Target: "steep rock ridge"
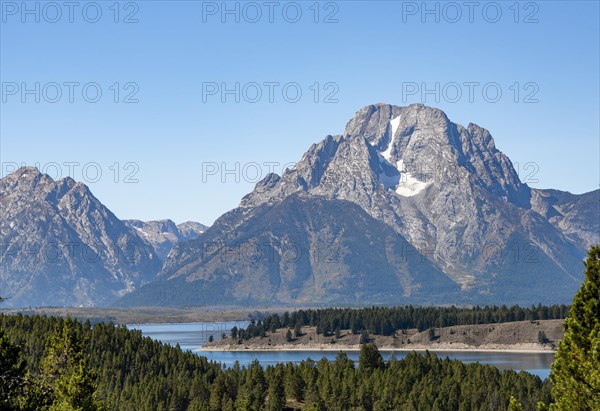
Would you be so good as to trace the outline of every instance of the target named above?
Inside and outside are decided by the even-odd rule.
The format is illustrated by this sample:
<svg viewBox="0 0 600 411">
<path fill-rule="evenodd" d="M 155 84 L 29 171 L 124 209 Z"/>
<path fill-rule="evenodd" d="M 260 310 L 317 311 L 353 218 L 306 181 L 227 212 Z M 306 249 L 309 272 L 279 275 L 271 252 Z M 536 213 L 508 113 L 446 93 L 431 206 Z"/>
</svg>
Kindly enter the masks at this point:
<svg viewBox="0 0 600 411">
<path fill-rule="evenodd" d="M 177 245 L 170 256 L 163 271 L 162 281 L 146 285 L 140 291 L 122 299 L 122 305 L 143 305 L 150 299 L 169 305 L 228 304 L 269 304 L 275 302 L 282 304 L 360 304 L 368 301 L 374 304 L 385 303 L 399 299 L 422 303 L 438 302 L 442 296 L 454 295 L 458 299 L 458 288 L 447 276 L 434 266 L 391 228 L 374 219 L 354 203 L 298 192 L 273 205 L 263 204 L 253 209 L 233 231 L 229 229 L 231 221 L 239 221 L 240 208 L 223 216 L 198 239 Z"/>
<path fill-rule="evenodd" d="M 96 199 L 85 185 L 66 177 L 57 181 L 31 167 L 24 167 L 0 180 L 0 231 L 2 235 L 0 258 L 2 272 L 0 294 L 7 299 L 4 305 L 10 307 L 34 305 L 76 305 L 89 306 L 105 304 L 147 282 L 154 280 L 162 265 L 158 257 L 137 235 Z"/>
<path fill-rule="evenodd" d="M 405 107 L 380 104 L 366 107 L 356 113 L 333 146 L 331 136 L 312 147 L 294 169 L 287 172 L 267 189 L 257 189 L 242 201 L 241 207 L 250 207 L 300 190 L 319 195 L 355 202 L 374 217 L 387 223 L 425 254 L 455 280 L 466 288 L 485 280 L 485 274 L 499 270 L 502 259 L 511 258 L 521 264 L 523 249 L 535 248 L 556 262 L 557 269 L 570 278 L 577 275 L 576 263 L 584 251 L 530 209 L 531 189 L 521 182 L 508 157 L 498 150 L 489 132 L 473 123 L 465 127 L 452 123 L 442 111 L 418 104 Z M 305 184 L 302 176 L 318 174 L 317 184 Z M 517 244 L 508 240 L 516 236 L 523 239 Z"/>
<path fill-rule="evenodd" d="M 594 244 L 600 243 L 599 235 L 600 231 L 600 189 L 579 195 L 575 195 L 570 193 L 557 190 L 542 190 L 532 189 L 532 200 L 531 204 L 532 208 L 565 234 L 569 238 L 574 242 L 581 245 L 587 250 Z"/>
<path fill-rule="evenodd" d="M 186 221 L 188 222 L 181 223 L 176 226 L 181 236 L 180 241 L 185 241 L 190 240 L 196 238 L 205 231 L 208 227 L 205 225 L 198 222 L 192 221 Z"/>
<path fill-rule="evenodd" d="M 224 291 L 230 303 L 259 301 L 302 302 L 336 301 L 342 303 L 372 303 L 372 297 L 333 293 L 333 283 L 318 293 L 309 288 L 289 293 L 288 284 L 282 279 L 287 271 L 258 268 L 247 261 L 237 261 L 225 251 L 217 252 L 218 258 L 210 253 L 210 247 L 222 250 L 221 246 L 249 235 L 275 242 L 272 255 L 282 257 L 281 239 L 310 248 L 307 238 L 323 232 L 344 232 L 352 216 L 359 216 L 356 206 L 371 218 L 363 218 L 365 232 L 379 231 L 387 240 L 391 229 L 400 241 L 409 245 L 416 256 L 447 276 L 462 290 L 460 294 L 430 292 L 439 303 L 471 302 L 528 304 L 532 301 L 567 302 L 580 284 L 580 264 L 588 244 L 599 242 L 597 208 L 600 190 L 578 196 L 552 190 L 533 190 L 521 182 L 508 157 L 497 149 L 490 132 L 474 124 L 465 127 L 452 123 L 442 111 L 419 104 L 402 107 L 378 103 L 362 109 L 348 122 L 343 135 L 327 136 L 320 142 L 312 145 L 299 162 L 281 176 L 269 174 L 242 200 L 239 207 L 225 214 L 205 233 L 196 240 L 175 246 L 164 266 L 162 291 L 174 297 L 182 282 L 196 290 L 212 290 L 198 298 L 197 304 L 210 304 L 214 293 Z M 286 218 L 284 211 L 291 212 L 301 202 L 311 203 L 318 200 L 334 203 L 337 209 L 316 225 Z M 339 271 L 351 278 L 361 260 L 370 261 L 370 248 L 354 242 L 345 249 L 357 257 L 352 264 L 338 267 L 327 275 L 335 277 Z M 397 276 L 407 279 L 407 284 L 421 284 L 424 291 L 427 287 L 411 267 L 397 268 Z M 321 275 L 308 261 L 290 263 L 294 271 L 308 277 Z M 398 254 L 373 262 L 373 277 L 377 276 Z M 237 289 L 246 274 L 259 289 L 245 294 Z M 412 302 L 413 293 L 397 292 L 386 301 L 392 303 Z M 267 218 L 276 215 L 280 218 L 276 236 Z M 133 301 L 146 301 L 142 290 L 128 298 L 129 304 Z M 342 247 L 334 235 L 329 243 Z M 255 278 L 250 274 L 256 270 L 265 276 Z M 332 225 L 335 218 L 341 218 L 344 223 Z M 195 300 L 190 294 L 186 304 Z M 328 293 L 337 297 L 327 300 Z"/>
</svg>

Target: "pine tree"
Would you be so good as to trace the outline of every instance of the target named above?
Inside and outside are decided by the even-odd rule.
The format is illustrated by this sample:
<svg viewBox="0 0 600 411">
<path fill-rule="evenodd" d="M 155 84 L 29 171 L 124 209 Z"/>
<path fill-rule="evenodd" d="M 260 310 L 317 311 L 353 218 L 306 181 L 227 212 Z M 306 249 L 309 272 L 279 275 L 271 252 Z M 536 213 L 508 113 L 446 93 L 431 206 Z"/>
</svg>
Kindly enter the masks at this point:
<svg viewBox="0 0 600 411">
<path fill-rule="evenodd" d="M 54 399 L 50 411 L 89 411 L 101 409 L 101 405 L 94 399 L 96 377 L 94 372 L 87 367 L 87 362 L 81 342 L 76 334 L 75 323 L 68 317 L 64 322 L 61 329 L 56 331 L 49 341 L 43 361 L 43 371 L 44 377 L 51 387 Z"/>
<path fill-rule="evenodd" d="M 302 323 L 298 322 L 295 324 L 294 331 L 294 337 L 297 338 L 301 337 L 303 335 L 302 332 L 301 328 L 301 324 Z"/>
<path fill-rule="evenodd" d="M 209 403 L 208 406 L 210 411 L 221 411 L 221 404 L 223 397 L 224 389 L 223 379 L 222 375 L 219 375 L 212 385 L 210 391 Z"/>
<path fill-rule="evenodd" d="M 298 401 L 304 401 L 304 392 L 305 384 L 299 369 L 295 368 L 291 368 L 287 373 L 286 387 L 288 392 L 289 396 L 294 398 Z"/>
<path fill-rule="evenodd" d="M 565 331 L 563 340 L 560 341 L 553 365 L 550 377 L 553 384 L 552 392 L 556 402 L 554 408 L 569 410 L 600 410 L 600 246 L 593 246 L 589 252 L 585 265 L 585 279 L 580 289 L 575 296 L 574 301 L 564 325 Z"/>
<path fill-rule="evenodd" d="M 25 362 L 20 360 L 20 351 L 19 347 L 11 343 L 5 335 L 4 331 L 0 328 L 0 409 L 17 409 L 19 397 L 23 394 L 23 390 L 25 383 Z"/>
<path fill-rule="evenodd" d="M 429 328 L 428 333 L 428 340 L 431 341 L 435 340 L 436 336 L 435 334 L 435 330 L 433 328 Z"/>
<path fill-rule="evenodd" d="M 305 409 L 309 411 L 322 411 L 326 410 L 325 404 L 322 398 L 320 397 L 319 392 L 316 386 L 312 386 L 307 389 L 305 405 Z"/>
<path fill-rule="evenodd" d="M 368 331 L 363 329 L 361 332 L 359 342 L 359 344 L 365 344 L 369 343 L 370 340 L 369 333 Z"/>
<path fill-rule="evenodd" d="M 251 396 L 250 389 L 247 385 L 243 385 L 239 390 L 236 402 L 236 411 L 245 411 L 250 410 L 252 404 L 252 400 Z"/>
<path fill-rule="evenodd" d="M 282 369 L 278 367 L 275 371 L 274 375 L 271 379 L 269 386 L 266 407 L 267 411 L 282 411 L 286 403 L 285 391 L 283 377 Z"/>
<path fill-rule="evenodd" d="M 246 411 L 258 411 L 263 408 L 266 391 L 266 382 L 263 369 L 257 360 L 254 360 L 248 367 L 246 371 L 248 373 L 246 381 L 239 391 L 236 403 L 236 409 Z"/>
<path fill-rule="evenodd" d="M 383 368 L 385 364 L 381 355 L 377 347 L 374 343 L 370 343 L 366 344 L 362 344 L 359 357 L 359 369 L 362 371 L 368 372 L 379 368 Z"/>
<path fill-rule="evenodd" d="M 523 408 L 521 404 L 512 396 L 511 395 L 509 403 L 509 407 L 508 411 L 523 411 Z"/>
</svg>

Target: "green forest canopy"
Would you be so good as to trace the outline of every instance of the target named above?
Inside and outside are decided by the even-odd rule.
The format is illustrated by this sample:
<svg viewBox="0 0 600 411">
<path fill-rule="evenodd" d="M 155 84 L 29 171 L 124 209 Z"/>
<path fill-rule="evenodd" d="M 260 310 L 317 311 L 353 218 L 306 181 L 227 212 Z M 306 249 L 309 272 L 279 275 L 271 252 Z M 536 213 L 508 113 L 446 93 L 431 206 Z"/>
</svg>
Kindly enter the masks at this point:
<svg viewBox="0 0 600 411">
<path fill-rule="evenodd" d="M 552 400 L 549 381 L 524 372 L 500 371 L 491 365 L 465 364 L 456 360 L 440 359 L 430 352 L 423 355 L 412 353 L 405 358 L 384 363 L 379 360 L 376 347 L 371 345 L 358 363 L 367 365 L 359 367 L 343 353 L 339 353 L 335 361 L 321 360 L 316 362 L 309 359 L 297 365 L 285 364 L 263 367 L 256 362 L 246 367 L 235 366 L 227 369 L 196 354 L 143 337 L 140 331 L 105 323 L 94 324 L 72 321 L 69 326 L 76 341 L 80 342 L 88 371 L 95 376 L 96 391 L 93 398 L 109 410 L 273 410 L 287 409 L 426 410 L 507 410 L 512 395 L 526 410 L 534 410 L 538 401 L 548 403 Z M 6 334 L 0 340 L 20 350 L 18 362 L 25 361 L 28 375 L 23 384 L 44 378 L 45 350 L 50 340 L 64 334 L 66 320 L 52 317 L 12 315 L 0 315 L 0 328 Z M 21 396 L 21 409 L 27 409 L 26 389 Z"/>
</svg>

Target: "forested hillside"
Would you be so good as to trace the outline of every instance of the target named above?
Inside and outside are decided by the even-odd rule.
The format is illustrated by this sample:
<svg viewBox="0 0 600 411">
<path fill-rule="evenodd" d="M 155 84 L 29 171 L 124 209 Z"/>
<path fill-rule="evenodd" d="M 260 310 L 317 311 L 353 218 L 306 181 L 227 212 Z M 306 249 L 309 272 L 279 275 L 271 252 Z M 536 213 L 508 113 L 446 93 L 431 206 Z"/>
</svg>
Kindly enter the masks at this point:
<svg viewBox="0 0 600 411">
<path fill-rule="evenodd" d="M 386 364 L 373 344 L 364 344 L 358 365 L 340 353 L 335 361 L 305 361 L 298 365 L 291 364 L 263 367 L 257 363 L 244 367 L 226 369 L 199 356 L 143 337 L 140 332 L 109 324 L 95 324 L 38 316 L 2 316 L 0 320 L 0 352 L 2 409 L 11 409 L 67 409 L 73 404 L 87 403 L 82 409 L 137 410 L 261 410 L 306 409 L 317 410 L 340 409 L 373 410 L 507 410 L 512 395 L 527 410 L 534 410 L 538 401 L 551 402 L 550 383 L 524 372 L 500 371 L 496 367 L 438 358 L 430 353 L 423 355 L 413 353 L 401 360 L 391 360 Z M 65 364 L 64 369 L 56 368 L 61 360 Z"/>
</svg>

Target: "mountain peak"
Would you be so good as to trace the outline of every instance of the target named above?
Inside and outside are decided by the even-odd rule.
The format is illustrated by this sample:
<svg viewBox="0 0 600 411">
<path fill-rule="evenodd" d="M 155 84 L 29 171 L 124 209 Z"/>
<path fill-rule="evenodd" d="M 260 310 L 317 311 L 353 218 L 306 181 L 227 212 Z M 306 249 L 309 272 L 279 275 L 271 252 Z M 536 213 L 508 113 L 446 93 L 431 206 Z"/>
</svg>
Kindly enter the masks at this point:
<svg viewBox="0 0 600 411">
<path fill-rule="evenodd" d="M 36 189 L 39 187 L 44 187 L 48 190 L 58 187 L 63 193 L 75 187 L 83 187 L 88 188 L 83 183 L 77 182 L 72 178 L 68 176 L 57 180 L 53 179 L 50 175 L 41 172 L 37 167 L 29 166 L 23 166 L 6 176 L 1 180 L 5 187 L 12 187 L 13 189 L 17 189 L 17 187 L 29 187 L 29 189 Z"/>
<path fill-rule="evenodd" d="M 36 175 L 40 175 L 42 174 L 37 167 L 29 166 L 22 166 L 11 174 L 15 173 L 14 174 L 19 177 L 28 174 Z"/>
<path fill-rule="evenodd" d="M 41 173 L 36 167 L 28 166 L 23 166 L 9 174 L 2 179 L 5 183 L 13 185 L 20 184 L 26 182 L 30 182 L 37 181 L 44 176 L 50 181 L 54 181 L 51 177 L 46 174 Z"/>
<path fill-rule="evenodd" d="M 295 193 L 302 192 L 334 199 L 346 200 L 357 204 L 375 218 L 383 221 L 409 240 L 411 244 L 419 244 L 429 250 L 435 250 L 433 259 L 440 259 L 448 244 L 481 243 L 481 239 L 491 238 L 497 235 L 489 226 L 495 224 L 511 226 L 514 216 L 503 214 L 499 207 L 513 208 L 512 214 L 527 213 L 531 208 L 531 191 L 520 179 L 508 157 L 496 148 L 490 132 L 474 123 L 470 123 L 466 128 L 450 121 L 442 110 L 420 104 L 413 104 L 404 107 L 379 103 L 362 107 L 347 124 L 343 135 L 336 137 L 328 136 L 319 143 L 311 146 L 294 168 L 280 177 L 268 176 L 249 194 L 242 200 L 241 207 L 248 210 L 261 204 L 274 205 Z M 479 268 L 466 268 L 463 260 L 439 261 L 460 285 L 468 286 L 471 276 L 464 277 L 466 272 L 478 272 Z M 485 218 L 481 213 L 483 209 L 487 209 Z"/>
<path fill-rule="evenodd" d="M 23 167 L 0 180 L 0 229 L 3 244 L 0 248 L 0 259 L 4 268 L 3 291 L 10 299 L 9 305 L 81 305 L 88 306 L 107 303 L 119 296 L 152 279 L 160 268 L 160 262 L 151 248 L 142 243 L 138 235 L 127 227 L 91 193 L 87 186 L 68 177 L 56 180 L 32 167 Z"/>
<path fill-rule="evenodd" d="M 473 123 L 465 127 L 451 122 L 442 110 L 420 104 L 414 104 L 404 107 L 380 103 L 361 108 L 347 124 L 344 135 L 354 139 L 363 139 L 377 151 L 383 164 L 378 168 L 383 169 L 396 168 L 397 172 L 386 172 L 381 182 L 387 187 L 394 186 L 390 178 L 404 174 L 404 179 L 398 178 L 398 182 L 395 186 L 401 195 L 417 195 L 430 183 L 443 184 L 451 177 L 454 181 L 461 179 L 478 180 L 497 195 L 524 207 L 529 204 L 529 190 L 520 180 L 509 159 L 497 149 L 489 131 Z M 400 187 L 403 181 L 407 183 L 406 187 Z"/>
<path fill-rule="evenodd" d="M 489 131 L 473 123 L 465 127 L 451 122 L 442 110 L 417 103 L 404 107 L 380 103 L 362 107 L 348 123 L 342 135 L 329 135 L 309 147 L 297 164 L 280 176 L 270 173 L 242 200 L 239 207 L 223 215 L 196 240 L 177 244 L 168 255 L 161 276 L 165 280 L 134 293 L 125 304 L 154 304 L 156 295 L 176 296 L 178 304 L 253 303 L 315 304 L 327 302 L 360 304 L 414 302 L 427 295 L 429 303 L 527 303 L 534 296 L 537 301 L 560 303 L 579 286 L 575 268 L 585 253 L 580 244 L 598 240 L 597 224 L 590 230 L 589 216 L 596 210 L 598 193 L 588 196 L 564 196 L 533 190 L 522 184 L 508 157 L 498 150 Z"/>
</svg>

